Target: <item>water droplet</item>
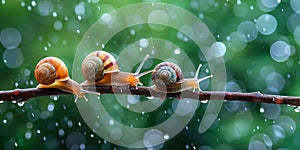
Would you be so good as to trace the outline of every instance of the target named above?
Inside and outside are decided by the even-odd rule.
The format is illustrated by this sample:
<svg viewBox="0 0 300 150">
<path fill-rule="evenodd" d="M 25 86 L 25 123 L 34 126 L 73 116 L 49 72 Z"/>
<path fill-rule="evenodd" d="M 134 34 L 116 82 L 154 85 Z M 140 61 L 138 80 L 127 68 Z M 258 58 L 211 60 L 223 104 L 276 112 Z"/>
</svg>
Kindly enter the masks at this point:
<svg viewBox="0 0 300 150">
<path fill-rule="evenodd" d="M 277 41 L 273 43 L 270 49 L 270 53 L 272 58 L 276 61 L 279 62 L 283 62 L 287 60 L 291 54 L 291 52 L 290 45 L 283 41 Z"/>
<path fill-rule="evenodd" d="M 47 108 L 49 112 L 50 111 L 53 111 L 55 107 L 54 103 L 49 103 Z"/>
<path fill-rule="evenodd" d="M 48 1 L 46 0 L 44 1 L 39 1 L 37 8 L 38 8 L 38 13 L 42 16 L 47 16 L 51 14 L 53 10 L 54 6 L 53 2 L 52 1 Z"/>
<path fill-rule="evenodd" d="M 274 93 L 277 93 L 282 90 L 285 84 L 285 80 L 283 76 L 280 74 L 276 72 L 274 72 L 270 73 L 266 78 L 265 81 L 268 88 L 268 90 L 269 90 Z"/>
<path fill-rule="evenodd" d="M 16 48 L 14 49 L 7 49 L 4 51 L 3 58 L 5 65 L 9 68 L 10 68 L 14 69 L 20 66 L 23 62 L 23 54 L 21 50 L 22 49 Z"/>
<path fill-rule="evenodd" d="M 86 139 L 84 135 L 82 133 L 78 132 L 71 132 L 66 138 L 66 145 L 68 149 L 72 149 L 72 147 L 74 148 L 76 146 L 85 145 L 86 141 Z M 78 147 L 77 148 L 78 150 Z"/>
<path fill-rule="evenodd" d="M 168 24 L 170 19 L 169 20 L 169 16 L 165 11 L 161 10 L 154 10 L 149 14 L 148 18 L 148 22 L 151 24 L 149 24 L 150 28 L 151 28 L 156 31 L 160 31 L 166 28 L 165 26 L 159 26 L 154 23 L 164 24 Z"/>
<path fill-rule="evenodd" d="M 274 119 L 278 118 L 281 112 L 281 107 L 278 105 L 274 104 L 270 104 L 262 103 L 261 106 L 262 109 L 264 109 L 263 115 L 268 119 Z"/>
<path fill-rule="evenodd" d="M 54 29 L 57 30 L 61 30 L 63 26 L 62 22 L 60 21 L 55 21 L 53 27 L 54 25 Z"/>
<path fill-rule="evenodd" d="M 261 107 L 259 110 L 260 113 L 264 113 L 264 108 Z"/>
<path fill-rule="evenodd" d="M 272 141 L 268 135 L 264 134 L 255 134 L 257 135 L 252 136 L 250 140 L 248 149 L 250 150 L 263 149 L 271 149 L 273 145 Z"/>
<path fill-rule="evenodd" d="M 140 100 L 140 96 L 138 95 L 129 95 L 128 94 L 127 99 L 130 105 L 131 104 L 135 104 L 139 102 Z"/>
<path fill-rule="evenodd" d="M 164 143 L 165 141 L 163 132 L 159 131 L 161 130 L 155 129 L 151 129 L 147 131 L 144 136 L 143 141 L 144 145 L 148 148 L 152 148 L 154 146 Z"/>
<path fill-rule="evenodd" d="M 29 138 L 30 140 L 32 136 L 32 132 L 29 130 L 28 129 L 25 133 L 25 138 L 29 140 Z"/>
<path fill-rule="evenodd" d="M 9 27 L 10 28 L 7 28 L 1 31 L 0 38 L 0 40 L 3 46 L 8 49 L 13 49 L 17 48 L 20 43 L 22 39 L 22 37 L 20 33 L 17 29 Z"/>
<path fill-rule="evenodd" d="M 63 129 L 59 129 L 58 131 L 58 135 L 63 136 L 64 136 L 65 133 Z"/>
<path fill-rule="evenodd" d="M 254 41 L 257 37 L 258 32 L 256 26 L 253 22 L 249 21 L 242 21 L 244 22 L 240 23 L 237 29 L 238 34 L 242 41 L 243 40 L 245 42 L 249 42 Z"/>
<path fill-rule="evenodd" d="M 294 11 L 295 12 L 299 14 L 300 14 L 300 4 L 298 0 L 290 0 L 290 5 L 291 7 Z"/>
<path fill-rule="evenodd" d="M 29 123 L 26 123 L 26 127 L 29 129 L 32 129 L 33 125 L 31 122 L 27 122 Z"/>
<path fill-rule="evenodd" d="M 84 15 L 85 13 L 85 4 L 83 2 L 79 3 L 79 4 L 75 6 L 75 14 L 78 15 Z"/>
<path fill-rule="evenodd" d="M 270 8 L 268 9 L 273 9 L 278 6 L 278 4 L 282 1 L 278 0 L 260 0 L 262 5 L 265 7 Z"/>
<path fill-rule="evenodd" d="M 111 128 L 109 135 L 110 133 L 110 137 L 114 140 L 117 140 L 121 138 L 123 135 L 123 131 L 119 128 L 113 128 L 112 130 Z"/>
<path fill-rule="evenodd" d="M 29 4 L 27 7 L 28 12 L 29 11 L 33 10 L 32 9 L 32 8 Z"/>
<path fill-rule="evenodd" d="M 67 124 L 69 128 L 73 127 L 73 123 L 70 119 L 67 123 Z"/>
<path fill-rule="evenodd" d="M 32 109 L 28 111 L 27 114 L 27 119 L 30 121 L 35 121 L 39 120 L 40 115 L 40 111 L 36 109 Z"/>
<path fill-rule="evenodd" d="M 130 32 L 131 35 L 135 35 L 135 30 L 131 29 Z"/>
<path fill-rule="evenodd" d="M 113 126 L 114 124 L 114 120 L 109 120 L 109 125 Z"/>
<path fill-rule="evenodd" d="M 294 39 L 296 43 L 300 46 L 300 25 L 298 25 L 295 29 L 293 35 L 294 33 Z"/>
<path fill-rule="evenodd" d="M 246 46 L 247 45 L 246 42 L 243 41 L 239 36 L 237 32 L 232 32 L 228 37 L 227 39 L 226 37 L 228 47 L 234 51 L 239 51 L 243 50 Z"/>
<path fill-rule="evenodd" d="M 165 141 L 166 140 L 170 138 L 168 134 L 165 134 L 164 137 Z"/>
<path fill-rule="evenodd" d="M 181 52 L 182 51 L 178 48 L 174 50 L 174 54 L 179 55 Z"/>
<path fill-rule="evenodd" d="M 223 57 L 226 52 L 226 47 L 224 43 L 220 42 L 216 42 L 212 44 L 211 49 L 213 52 L 216 58 L 217 57 Z"/>
<path fill-rule="evenodd" d="M 149 43 L 150 42 L 146 39 L 142 39 L 139 41 L 139 45 L 143 48 L 144 48 L 148 47 Z"/>
<path fill-rule="evenodd" d="M 234 5 L 233 10 L 234 14 L 239 17 L 243 17 L 247 15 L 249 10 L 248 11 L 249 7 L 247 3 L 236 3 L 238 4 Z"/>
<path fill-rule="evenodd" d="M 36 6 L 36 2 L 35 1 L 31 1 L 31 4 L 34 8 Z"/>
<path fill-rule="evenodd" d="M 204 104 L 208 102 L 208 100 L 201 100 L 200 102 Z"/>
<path fill-rule="evenodd" d="M 52 15 L 54 18 L 58 16 L 57 13 L 58 12 L 53 12 Z"/>
<path fill-rule="evenodd" d="M 77 16 L 77 18 L 79 21 L 83 19 L 82 18 L 81 16 Z"/>
<path fill-rule="evenodd" d="M 278 142 L 283 140 L 286 137 L 284 129 L 281 126 L 277 125 L 270 125 L 272 126 L 268 127 L 266 131 L 269 136 L 272 140 L 273 144 L 279 143 Z"/>
<path fill-rule="evenodd" d="M 11 112 L 7 112 L 6 117 L 8 120 L 13 120 L 14 116 L 15 115 Z"/>
<path fill-rule="evenodd" d="M 275 17 L 269 14 L 264 14 L 262 15 L 258 18 L 256 22 L 256 26 L 259 32 L 264 35 L 269 35 L 271 34 L 276 30 L 277 26 L 277 21 Z"/>
<path fill-rule="evenodd" d="M 105 13 L 101 16 L 101 20 L 104 24 L 108 24 L 111 23 L 112 19 L 112 18 L 111 14 L 107 13 Z"/>
<path fill-rule="evenodd" d="M 21 107 L 24 106 L 25 102 L 18 102 L 17 105 Z"/>
</svg>

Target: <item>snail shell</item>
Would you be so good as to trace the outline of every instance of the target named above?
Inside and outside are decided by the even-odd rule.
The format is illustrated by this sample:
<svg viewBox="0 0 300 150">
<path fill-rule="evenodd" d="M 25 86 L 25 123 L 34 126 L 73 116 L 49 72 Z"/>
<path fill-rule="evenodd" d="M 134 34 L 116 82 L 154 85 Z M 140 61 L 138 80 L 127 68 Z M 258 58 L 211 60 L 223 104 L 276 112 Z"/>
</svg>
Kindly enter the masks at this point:
<svg viewBox="0 0 300 150">
<path fill-rule="evenodd" d="M 183 91 L 189 89 L 193 89 L 194 92 L 197 88 L 200 92 L 201 90 L 198 84 L 202 81 L 212 77 L 212 75 L 208 76 L 198 79 L 198 75 L 201 67 L 200 63 L 194 77 L 195 78 L 184 78 L 183 74 L 179 66 L 171 62 L 162 62 L 156 66 L 152 74 L 152 78 L 154 85 L 150 88 L 156 91 L 162 92 L 173 93 Z"/>
<path fill-rule="evenodd" d="M 65 64 L 59 59 L 55 57 L 47 57 L 43 59 L 36 65 L 36 66 L 34 74 L 36 79 L 40 84 L 45 85 L 49 85 L 55 82 L 55 80 L 64 81 L 68 80 L 69 79 L 68 70 Z"/>
<path fill-rule="evenodd" d="M 118 72 L 120 71 L 118 67 L 118 65 L 115 58 L 109 53 L 104 51 L 95 51 L 91 53 L 83 60 L 82 67 L 82 73 L 85 78 L 86 79 L 91 82 L 97 82 L 103 79 L 104 75 L 107 73 Z"/>
<path fill-rule="evenodd" d="M 82 73 L 84 77 L 88 80 L 80 84 L 83 86 L 95 85 L 108 86 L 134 86 L 137 88 L 138 84 L 141 84 L 139 78 L 147 74 L 152 72 L 152 70 L 140 73 L 141 70 L 143 65 L 147 59 L 148 59 L 149 55 L 146 55 L 146 56 L 140 64 L 135 73 L 125 72 L 119 70 L 118 65 L 115 58 L 110 54 L 107 52 L 99 50 L 100 51 L 95 51 L 89 54 L 84 60 L 82 64 Z"/>
<path fill-rule="evenodd" d="M 66 92 L 72 93 L 76 95 L 75 102 L 76 102 L 78 98 L 85 98 L 85 100 L 87 100 L 84 93 L 87 93 L 87 91 L 83 90 L 81 86 L 75 81 L 71 79 L 70 79 L 67 68 L 63 61 L 62 62 L 59 58 L 53 57 L 47 57 L 43 59 L 36 65 L 36 67 L 34 73 L 36 79 L 40 84 L 36 87 L 39 88 L 56 88 Z"/>
<path fill-rule="evenodd" d="M 162 62 L 155 67 L 153 72 L 152 74 L 152 78 L 153 82 L 156 86 L 158 89 L 163 90 L 169 89 L 173 85 L 182 83 L 184 80 L 184 78 L 181 70 L 179 66 L 173 63 L 169 62 Z"/>
</svg>

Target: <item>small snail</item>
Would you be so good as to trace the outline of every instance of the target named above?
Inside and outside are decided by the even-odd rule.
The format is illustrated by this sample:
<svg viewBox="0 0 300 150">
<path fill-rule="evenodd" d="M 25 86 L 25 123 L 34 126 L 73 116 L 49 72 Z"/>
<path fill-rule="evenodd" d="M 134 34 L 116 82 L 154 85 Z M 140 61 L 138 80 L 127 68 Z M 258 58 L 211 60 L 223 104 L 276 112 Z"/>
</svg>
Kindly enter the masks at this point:
<svg viewBox="0 0 300 150">
<path fill-rule="evenodd" d="M 91 53 L 83 60 L 82 67 L 82 73 L 85 78 L 87 81 L 84 82 L 80 85 L 94 85 L 115 86 L 125 86 L 129 85 L 137 87 L 138 84 L 141 84 L 139 78 L 151 72 L 153 71 L 151 70 L 141 73 L 140 72 L 144 63 L 148 59 L 149 55 L 146 56 L 141 63 L 135 73 L 131 73 L 125 72 L 120 71 L 117 63 L 115 58 L 109 53 L 101 50 L 99 50 Z"/>
<path fill-rule="evenodd" d="M 152 79 L 154 84 L 151 88 L 156 91 L 163 92 L 174 93 L 186 90 L 191 89 L 195 92 L 196 89 L 201 90 L 199 86 L 199 83 L 204 80 L 212 77 L 212 75 L 208 76 L 198 79 L 198 75 L 201 67 L 200 63 L 195 74 L 194 78 L 184 78 L 183 74 L 179 66 L 171 62 L 162 62 L 156 66 L 152 74 Z"/>
<path fill-rule="evenodd" d="M 68 74 L 68 70 L 66 66 L 63 61 L 58 58 L 54 57 L 47 57 L 39 61 L 39 62 L 36 66 L 34 73 L 36 79 L 39 83 L 40 84 L 36 87 L 39 88 L 56 88 L 66 92 L 72 93 L 76 95 L 75 102 L 76 102 L 78 98 L 84 98 L 87 100 L 84 95 L 85 92 L 79 84 L 75 81 L 71 79 L 70 78 Z"/>
</svg>

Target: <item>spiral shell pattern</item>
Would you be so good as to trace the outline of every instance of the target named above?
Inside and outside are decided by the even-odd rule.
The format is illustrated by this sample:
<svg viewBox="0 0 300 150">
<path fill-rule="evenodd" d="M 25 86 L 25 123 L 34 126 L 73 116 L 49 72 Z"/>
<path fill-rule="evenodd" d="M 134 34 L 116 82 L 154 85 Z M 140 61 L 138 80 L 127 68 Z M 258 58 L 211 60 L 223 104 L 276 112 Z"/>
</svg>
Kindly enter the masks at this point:
<svg viewBox="0 0 300 150">
<path fill-rule="evenodd" d="M 82 67 L 82 73 L 86 80 L 93 82 L 95 82 L 99 81 L 103 78 L 106 73 L 117 72 L 119 71 L 118 65 L 115 59 L 112 55 L 107 52 L 99 50 L 100 51 L 95 51 L 91 53 L 83 60 Z"/>
<path fill-rule="evenodd" d="M 154 84 L 159 88 L 165 88 L 166 86 L 180 82 L 182 82 L 184 79 L 182 72 L 180 68 L 180 67 L 173 63 L 169 62 L 163 62 L 159 64 L 155 67 L 155 68 L 152 74 L 152 79 Z"/>
<path fill-rule="evenodd" d="M 55 80 L 59 80 L 62 81 L 67 80 L 69 79 L 68 70 L 64 62 L 59 59 L 55 57 L 47 57 L 43 59 L 42 59 L 36 66 L 34 74 L 36 79 L 40 84 L 45 85 L 49 85 L 55 82 Z"/>
</svg>

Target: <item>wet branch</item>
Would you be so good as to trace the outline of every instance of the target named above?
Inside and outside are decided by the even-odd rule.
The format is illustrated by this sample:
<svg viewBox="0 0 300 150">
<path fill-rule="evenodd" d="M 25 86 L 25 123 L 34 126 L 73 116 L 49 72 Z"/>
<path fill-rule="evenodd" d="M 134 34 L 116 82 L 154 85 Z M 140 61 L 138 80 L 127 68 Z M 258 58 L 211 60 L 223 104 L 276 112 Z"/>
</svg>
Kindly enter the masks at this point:
<svg viewBox="0 0 300 150">
<path fill-rule="evenodd" d="M 186 98 L 196 99 L 201 101 L 208 100 L 218 100 L 239 101 L 258 102 L 280 104 L 286 104 L 296 106 L 300 106 L 300 97 L 286 96 L 275 95 L 263 94 L 258 92 L 250 93 L 229 92 L 213 91 L 203 91 L 199 92 L 187 91 L 175 93 L 165 93 L 153 91 L 150 87 L 141 86 L 137 89 L 134 87 L 127 87 L 97 86 L 98 87 L 91 86 L 87 86 L 83 88 L 86 90 L 95 91 L 95 90 L 103 94 L 123 94 L 138 95 L 157 97 L 164 99 L 167 97 L 174 97 L 179 99 Z M 26 101 L 31 98 L 42 96 L 58 95 L 65 94 L 69 94 L 71 93 L 64 92 L 58 89 L 45 89 L 29 88 L 27 89 L 19 89 L 3 91 L 0 91 L 0 101 L 4 101 L 8 102 L 10 101 L 21 102 Z"/>
</svg>

